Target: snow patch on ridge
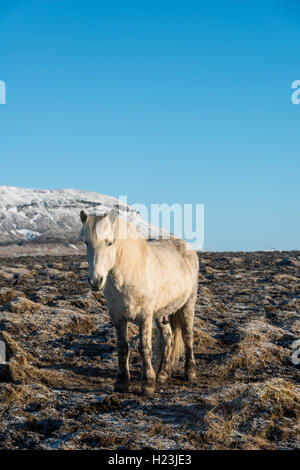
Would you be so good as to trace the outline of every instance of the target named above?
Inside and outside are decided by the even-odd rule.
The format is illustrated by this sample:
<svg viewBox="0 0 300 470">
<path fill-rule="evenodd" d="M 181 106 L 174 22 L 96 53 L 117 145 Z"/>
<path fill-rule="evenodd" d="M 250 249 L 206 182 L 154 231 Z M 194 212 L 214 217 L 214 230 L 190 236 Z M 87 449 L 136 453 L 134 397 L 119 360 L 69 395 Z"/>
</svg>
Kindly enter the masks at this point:
<svg viewBox="0 0 300 470">
<path fill-rule="evenodd" d="M 114 208 L 118 211 L 121 217 L 126 215 L 128 220 L 137 224 L 142 234 L 147 238 L 155 238 L 167 231 L 151 226 L 143 219 L 137 211 L 116 198 L 94 192 L 70 189 L 48 190 L 22 188 L 6 186 L 0 186 L 0 245 L 6 245 L 23 241 L 56 242 L 72 244 L 77 243 L 81 225 L 79 214 L 81 210 L 85 210 L 88 214 L 102 215 Z"/>
</svg>

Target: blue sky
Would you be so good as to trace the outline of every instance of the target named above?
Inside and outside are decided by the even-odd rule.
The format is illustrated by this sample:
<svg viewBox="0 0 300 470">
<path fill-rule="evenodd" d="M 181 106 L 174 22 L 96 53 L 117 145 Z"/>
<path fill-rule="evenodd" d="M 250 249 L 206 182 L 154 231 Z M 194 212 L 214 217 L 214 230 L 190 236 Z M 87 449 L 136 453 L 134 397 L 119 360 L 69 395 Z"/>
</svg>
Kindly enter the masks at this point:
<svg viewBox="0 0 300 470">
<path fill-rule="evenodd" d="M 153 1 L 2 0 L 0 4 L 0 80 L 6 81 L 7 103 L 0 106 L 0 184 L 36 188 L 78 188 L 116 196 L 127 194 L 129 203 L 205 203 L 205 250 L 300 249 L 299 142 L 300 106 L 291 103 L 292 82 L 300 78 L 300 4 L 296 1 L 233 0 L 221 1 Z"/>
</svg>

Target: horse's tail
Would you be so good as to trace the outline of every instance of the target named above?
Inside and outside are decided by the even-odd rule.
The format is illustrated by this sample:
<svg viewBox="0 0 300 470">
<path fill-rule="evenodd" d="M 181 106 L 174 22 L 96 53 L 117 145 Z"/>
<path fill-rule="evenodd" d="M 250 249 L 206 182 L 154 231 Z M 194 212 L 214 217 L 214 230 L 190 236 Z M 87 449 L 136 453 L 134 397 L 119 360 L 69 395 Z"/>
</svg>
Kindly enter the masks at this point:
<svg viewBox="0 0 300 470">
<path fill-rule="evenodd" d="M 182 334 L 182 326 L 183 317 L 182 319 L 183 314 L 181 310 L 177 310 L 173 315 L 170 315 L 169 319 L 171 327 L 173 334 L 173 342 L 170 360 L 171 366 L 178 362 L 182 356 L 184 352 L 184 344 Z"/>
</svg>

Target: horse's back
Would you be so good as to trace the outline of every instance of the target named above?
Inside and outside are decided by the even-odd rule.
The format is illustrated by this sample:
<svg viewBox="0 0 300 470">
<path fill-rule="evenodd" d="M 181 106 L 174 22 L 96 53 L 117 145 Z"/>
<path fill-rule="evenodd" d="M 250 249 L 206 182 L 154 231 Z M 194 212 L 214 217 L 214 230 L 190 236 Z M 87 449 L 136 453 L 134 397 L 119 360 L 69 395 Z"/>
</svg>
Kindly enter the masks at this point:
<svg viewBox="0 0 300 470">
<path fill-rule="evenodd" d="M 179 238 L 172 237 L 167 239 L 161 238 L 154 240 L 149 240 L 148 242 L 153 252 L 166 259 L 171 263 L 178 259 L 182 265 L 182 263 L 187 264 L 193 272 L 198 273 L 199 265 L 198 255 L 194 249 L 184 240 Z"/>
</svg>

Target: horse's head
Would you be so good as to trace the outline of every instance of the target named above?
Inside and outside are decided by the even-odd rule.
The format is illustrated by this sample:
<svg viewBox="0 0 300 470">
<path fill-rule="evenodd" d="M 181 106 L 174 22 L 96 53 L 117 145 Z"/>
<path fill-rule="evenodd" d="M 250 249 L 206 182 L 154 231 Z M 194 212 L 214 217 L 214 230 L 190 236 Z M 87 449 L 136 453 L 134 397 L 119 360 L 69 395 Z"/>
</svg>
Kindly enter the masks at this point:
<svg viewBox="0 0 300 470">
<path fill-rule="evenodd" d="M 88 280 L 92 290 L 97 291 L 101 290 L 104 287 L 108 273 L 114 266 L 116 257 L 115 236 L 115 227 L 116 219 L 118 214 L 116 210 L 111 210 L 108 214 L 101 216 L 92 215 L 88 216 L 84 211 L 80 211 L 80 217 L 83 224 L 80 236 L 81 240 L 84 241 L 87 247 L 87 256 L 89 267 L 89 271 Z"/>
</svg>

